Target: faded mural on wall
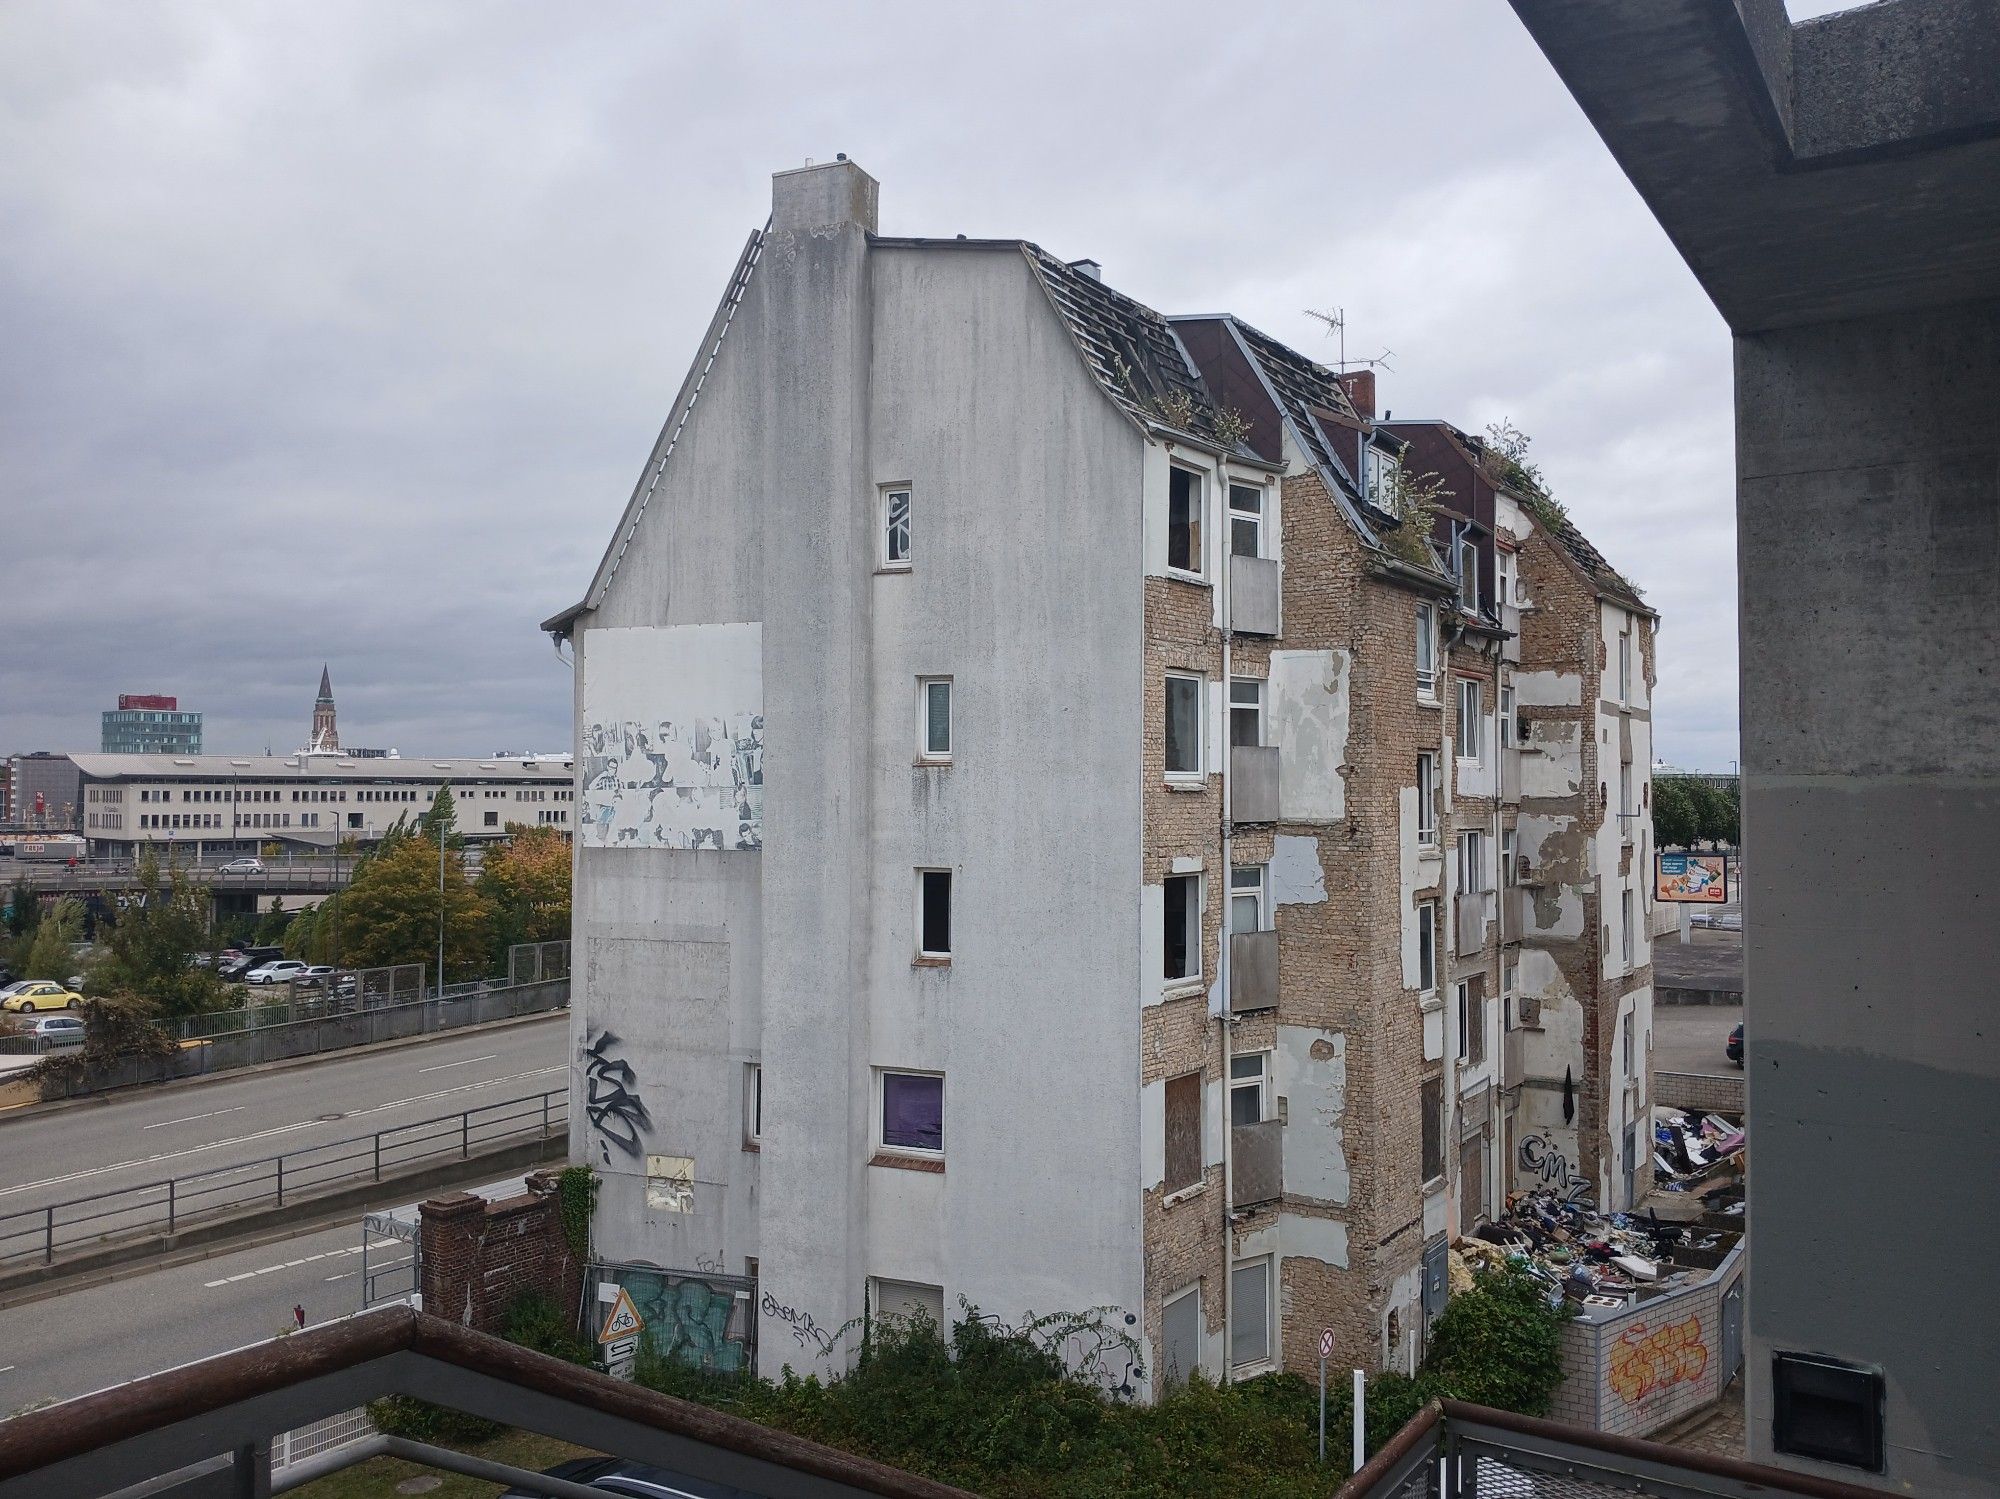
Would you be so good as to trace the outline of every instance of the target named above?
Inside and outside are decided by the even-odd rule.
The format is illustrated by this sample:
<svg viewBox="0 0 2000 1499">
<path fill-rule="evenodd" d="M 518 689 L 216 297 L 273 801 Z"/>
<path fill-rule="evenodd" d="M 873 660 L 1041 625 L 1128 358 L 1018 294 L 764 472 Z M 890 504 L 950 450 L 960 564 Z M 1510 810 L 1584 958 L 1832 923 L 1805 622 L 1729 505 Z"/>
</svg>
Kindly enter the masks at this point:
<svg viewBox="0 0 2000 1499">
<path fill-rule="evenodd" d="M 586 847 L 754 850 L 761 847 L 763 798 L 763 720 L 760 623 L 598 629 L 587 635 L 580 739 L 578 836 Z"/>
</svg>

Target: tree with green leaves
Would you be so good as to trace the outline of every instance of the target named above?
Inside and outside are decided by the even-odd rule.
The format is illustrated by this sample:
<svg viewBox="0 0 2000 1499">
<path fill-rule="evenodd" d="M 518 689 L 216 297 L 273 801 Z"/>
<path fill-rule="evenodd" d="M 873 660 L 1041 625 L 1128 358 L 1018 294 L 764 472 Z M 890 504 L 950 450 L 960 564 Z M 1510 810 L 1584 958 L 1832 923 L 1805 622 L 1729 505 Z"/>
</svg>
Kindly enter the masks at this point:
<svg viewBox="0 0 2000 1499">
<path fill-rule="evenodd" d="M 508 841 L 486 853 L 476 887 L 493 912 L 496 967 L 504 965 L 507 949 L 516 944 L 565 940 L 569 937 L 571 906 L 571 849 L 559 830 L 552 826 L 510 825 Z"/>
<path fill-rule="evenodd" d="M 1697 807 L 1686 777 L 1668 776 L 1655 779 L 1652 784 L 1651 805 L 1655 845 L 1659 848 L 1692 848 L 1700 833 Z"/>
<path fill-rule="evenodd" d="M 208 946 L 210 894 L 185 868 L 173 867 L 163 872 L 157 858 L 149 852 L 140 857 L 136 889 L 126 900 L 103 938 L 108 953 L 92 977 L 106 991 L 131 995 L 152 1004 L 160 1015 L 178 1018 L 218 1006 L 227 995 L 223 984 L 211 969 L 194 966 L 193 957 Z"/>
<path fill-rule="evenodd" d="M 1739 821 L 1737 801 L 1734 793 L 1706 777 L 1690 777 L 1689 786 L 1695 809 L 1698 839 L 1714 845 L 1734 847 L 1738 841 Z"/>
<path fill-rule="evenodd" d="M 421 963 L 435 968 L 439 934 L 440 894 L 439 851 L 436 842 L 416 835 L 362 864 L 341 901 L 343 960 L 349 966 L 366 967 Z M 446 848 L 442 898 L 444 925 L 446 981 L 483 976 L 490 953 L 492 915 L 486 901 L 469 885 L 459 853 Z"/>
<path fill-rule="evenodd" d="M 36 924 L 22 966 L 22 978 L 64 982 L 76 971 L 77 961 L 71 946 L 81 940 L 84 914 L 81 904 L 73 897 L 64 896 L 44 913 Z"/>
<path fill-rule="evenodd" d="M 463 847 L 463 839 L 457 827 L 454 789 L 448 783 L 440 786 L 429 809 L 419 820 L 415 828 L 416 836 L 430 842 L 434 849 L 441 835 L 448 849 L 457 849 Z"/>
</svg>

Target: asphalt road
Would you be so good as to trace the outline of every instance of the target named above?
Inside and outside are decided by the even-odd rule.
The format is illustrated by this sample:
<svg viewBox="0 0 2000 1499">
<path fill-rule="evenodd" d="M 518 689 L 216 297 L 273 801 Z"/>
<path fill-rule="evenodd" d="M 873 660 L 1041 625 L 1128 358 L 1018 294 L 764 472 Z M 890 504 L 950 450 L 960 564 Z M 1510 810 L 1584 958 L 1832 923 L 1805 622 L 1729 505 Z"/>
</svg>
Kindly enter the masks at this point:
<svg viewBox="0 0 2000 1499">
<path fill-rule="evenodd" d="M 111 1282 L 0 1310 L 0 1418 L 31 1402 L 72 1397 L 269 1338 L 294 1322 L 293 1308 L 304 1307 L 308 1326 L 361 1310 L 361 1215 L 350 1220 L 283 1240 L 162 1268 L 128 1273 Z M 409 1246 L 376 1239 L 367 1252 L 371 1271 L 408 1264 Z M 377 1285 L 401 1290 L 400 1278 L 393 1275 Z M 465 1185 L 484 1189 L 494 1184 L 479 1178 Z"/>
<path fill-rule="evenodd" d="M 27 1221 L 8 1216 L 101 1193 L 250 1161 L 559 1088 L 567 1071 L 567 1014 L 559 1013 L 499 1029 L 448 1032 L 409 1046 L 329 1057 L 306 1065 L 243 1072 L 210 1082 L 132 1090 L 54 1112 L 0 1116 L 0 1236 Z M 0 1338 L 0 1363 L 19 1362 L 8 1355 Z"/>
<path fill-rule="evenodd" d="M 1732 1076 L 1741 1076 L 1741 1070 L 1727 1061 L 1724 1050 L 1730 1030 L 1744 1019 L 1741 1006 L 1659 1005 L 1653 1008 L 1654 1048 L 1652 1062 L 1654 1070 Z"/>
</svg>

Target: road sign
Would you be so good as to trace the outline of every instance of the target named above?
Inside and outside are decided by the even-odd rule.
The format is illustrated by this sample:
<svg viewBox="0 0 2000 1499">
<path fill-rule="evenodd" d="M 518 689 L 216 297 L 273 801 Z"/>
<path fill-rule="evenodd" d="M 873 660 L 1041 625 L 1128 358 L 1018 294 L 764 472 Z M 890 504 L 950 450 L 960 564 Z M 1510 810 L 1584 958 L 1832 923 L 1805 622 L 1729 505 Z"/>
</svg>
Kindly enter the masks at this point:
<svg viewBox="0 0 2000 1499">
<path fill-rule="evenodd" d="M 1330 1359 L 1334 1349 L 1334 1331 L 1329 1327 L 1325 1327 L 1320 1334 L 1318 1348 L 1318 1357 L 1323 1360 Z"/>
<path fill-rule="evenodd" d="M 1318 1341 L 1319 1373 L 1318 1457 L 1322 1464 L 1325 1460 L 1326 1434 L 1326 1377 L 1327 1361 L 1331 1357 L 1334 1346 L 1334 1333 L 1332 1327 L 1323 1327 Z"/>
<path fill-rule="evenodd" d="M 631 1380 L 636 1370 L 636 1356 L 639 1338 L 635 1335 L 603 1344 L 603 1353 L 606 1372 L 616 1378 Z"/>
<path fill-rule="evenodd" d="M 620 1286 L 608 1316 L 598 1336 L 599 1344 L 608 1344 L 638 1335 L 644 1325 L 626 1289 Z"/>
</svg>

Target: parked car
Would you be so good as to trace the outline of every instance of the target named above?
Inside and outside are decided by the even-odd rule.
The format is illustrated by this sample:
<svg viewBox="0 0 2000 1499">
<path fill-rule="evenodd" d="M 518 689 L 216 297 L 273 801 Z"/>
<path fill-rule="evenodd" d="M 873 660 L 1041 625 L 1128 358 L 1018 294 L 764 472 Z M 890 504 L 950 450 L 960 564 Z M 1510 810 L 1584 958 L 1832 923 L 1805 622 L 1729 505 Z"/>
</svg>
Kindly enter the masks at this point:
<svg viewBox="0 0 2000 1499">
<path fill-rule="evenodd" d="M 545 1475 L 629 1499 L 758 1499 L 749 1491 L 692 1478 L 670 1470 L 644 1465 L 617 1457 L 577 1458 L 544 1470 Z M 525 1490 L 508 1489 L 499 1499 L 530 1499 Z"/>
<path fill-rule="evenodd" d="M 267 946 L 242 948 L 237 956 L 218 971 L 221 977 L 232 980 L 242 979 L 248 972 L 262 965 L 283 958 L 282 948 Z"/>
<path fill-rule="evenodd" d="M 248 875 L 265 873 L 265 867 L 259 858 L 246 856 L 233 859 L 220 866 L 219 872 L 225 874 L 237 874 Z"/>
<path fill-rule="evenodd" d="M 45 1050 L 66 1049 L 84 1045 L 86 1028 L 84 1021 L 68 1015 L 48 1015 L 34 1017 L 22 1027 L 22 1033 L 41 1038 Z"/>
<path fill-rule="evenodd" d="M 291 981 L 295 988 L 319 988 L 329 985 L 339 971 L 330 965 L 310 965 L 299 972 L 292 974 Z"/>
<path fill-rule="evenodd" d="M 260 986 L 283 982 L 296 977 L 306 971 L 309 965 L 301 960 L 277 958 L 250 969 L 244 976 L 245 983 Z"/>
<path fill-rule="evenodd" d="M 63 1009 L 74 1009 L 82 1003 L 82 995 L 61 984 L 44 980 L 22 980 L 0 989 L 0 1010 L 24 1014 Z"/>
<path fill-rule="evenodd" d="M 0 988 L 9 985 L 16 981 L 16 975 L 4 964 L 0 964 Z"/>
<path fill-rule="evenodd" d="M 1727 1039 L 1725 1051 L 1727 1060 L 1739 1067 L 1744 1066 L 1744 1025 L 1739 1022 L 1732 1030 Z"/>
</svg>

